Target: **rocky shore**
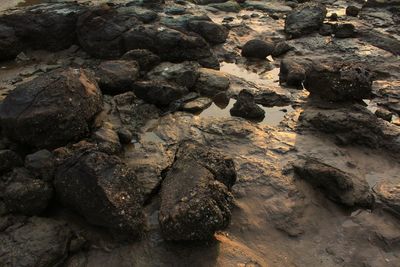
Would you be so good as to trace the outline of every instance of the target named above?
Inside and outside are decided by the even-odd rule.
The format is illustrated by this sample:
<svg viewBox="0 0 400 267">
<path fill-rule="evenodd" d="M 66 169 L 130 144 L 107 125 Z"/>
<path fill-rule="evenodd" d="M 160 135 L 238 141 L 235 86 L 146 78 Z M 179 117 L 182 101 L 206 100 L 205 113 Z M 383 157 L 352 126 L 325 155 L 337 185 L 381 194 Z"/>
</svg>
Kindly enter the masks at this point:
<svg viewBox="0 0 400 267">
<path fill-rule="evenodd" d="M 397 267 L 400 261 L 400 2 L 396 0 L 340 1 L 237 1 L 227 0 L 43 1 L 0 2 L 0 87 L 0 266 L 57 266 L 76 267 L 97 266 L 300 266 Z"/>
</svg>

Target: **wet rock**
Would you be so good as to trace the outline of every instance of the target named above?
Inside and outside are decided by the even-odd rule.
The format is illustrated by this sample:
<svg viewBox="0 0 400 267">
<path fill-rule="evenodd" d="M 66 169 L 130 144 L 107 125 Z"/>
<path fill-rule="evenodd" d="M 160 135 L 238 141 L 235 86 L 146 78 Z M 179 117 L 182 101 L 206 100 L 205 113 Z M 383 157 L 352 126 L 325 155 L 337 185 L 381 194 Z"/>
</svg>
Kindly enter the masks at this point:
<svg viewBox="0 0 400 267">
<path fill-rule="evenodd" d="M 372 75 L 369 71 L 359 64 L 353 63 L 314 63 L 311 70 L 307 72 L 306 79 L 304 83 L 305 88 L 313 95 L 320 97 L 322 99 L 329 101 L 353 101 L 371 98 Z"/>
<path fill-rule="evenodd" d="M 54 174 L 55 165 L 55 161 L 54 157 L 50 151 L 46 150 L 40 150 L 32 154 L 27 155 L 25 158 L 25 167 L 33 174 L 41 179 L 45 181 L 49 181 L 53 180 Z"/>
<path fill-rule="evenodd" d="M 7 96 L 0 107 L 0 119 L 4 134 L 13 140 L 19 143 L 38 148 L 52 148 L 61 146 L 69 142 L 83 137 L 89 130 L 91 122 L 94 117 L 102 108 L 102 96 L 95 80 L 90 74 L 83 70 L 69 69 L 57 70 L 41 76 L 33 80 L 20 85 Z"/>
<path fill-rule="evenodd" d="M 230 111 L 230 115 L 248 119 L 260 121 L 264 119 L 265 115 L 265 111 L 261 108 L 255 103 L 254 96 L 248 91 L 244 89 L 244 90 L 240 91 L 237 100 Z"/>
<path fill-rule="evenodd" d="M 161 107 L 165 107 L 177 100 L 181 98 L 189 91 L 184 87 L 174 83 L 169 83 L 164 81 L 156 80 L 150 81 L 140 81 L 135 83 L 134 90 L 135 95 L 140 98 L 147 102 Z"/>
<path fill-rule="evenodd" d="M 340 38 L 350 38 L 355 36 L 356 35 L 356 31 L 354 25 L 349 23 L 343 23 L 345 24 L 341 24 L 335 25 L 334 29 L 334 33 L 335 37 Z"/>
<path fill-rule="evenodd" d="M 398 184 L 390 182 L 382 181 L 384 182 L 380 182 L 373 187 L 373 191 L 377 194 L 378 198 L 396 213 L 400 216 L 400 184 Z"/>
<path fill-rule="evenodd" d="M 120 94 L 132 90 L 134 82 L 139 76 L 139 66 L 136 61 L 118 60 L 109 60 L 101 63 L 98 67 L 96 74 L 98 78 L 98 83 L 100 88 L 104 94 L 108 94 L 113 95 Z"/>
<path fill-rule="evenodd" d="M 197 62 L 186 61 L 188 62 L 176 63 L 176 64 L 168 62 L 164 62 L 160 64 L 153 69 L 146 75 L 149 80 L 160 80 L 160 81 L 164 80 L 168 82 L 172 82 L 190 89 L 194 86 L 197 80 L 199 75 L 198 70 L 200 66 Z"/>
<path fill-rule="evenodd" d="M 201 20 L 191 20 L 187 25 L 187 26 L 189 30 L 198 34 L 204 38 L 207 41 L 212 44 L 217 44 L 224 43 L 226 40 L 228 36 L 228 31 L 225 27 L 209 21 Z"/>
<path fill-rule="evenodd" d="M 214 179 L 213 175 L 209 170 L 198 163 L 195 160 L 185 159 L 176 161 L 168 173 L 162 184 L 161 193 L 161 204 L 159 216 L 159 221 L 163 237 L 167 240 L 198 240 L 211 239 L 217 230 L 221 230 L 227 227 L 230 221 L 232 202 L 233 198 L 225 185 Z"/>
<path fill-rule="evenodd" d="M 386 109 L 382 108 L 378 108 L 375 112 L 375 114 L 376 116 L 385 120 L 389 122 L 391 122 L 393 114 L 392 112 Z"/>
<path fill-rule="evenodd" d="M 119 139 L 122 144 L 130 144 L 132 140 L 133 137 L 132 132 L 125 128 L 121 128 L 117 130 L 117 132 Z"/>
<path fill-rule="evenodd" d="M 301 164 L 294 166 L 295 171 L 300 177 L 308 182 L 313 186 L 322 190 L 325 195 L 332 200 L 348 206 L 352 206 L 371 207 L 374 202 L 374 198 L 370 191 L 369 185 L 366 180 L 352 174 L 344 172 L 334 167 L 314 159 L 307 159 Z"/>
<path fill-rule="evenodd" d="M 7 172 L 12 170 L 14 167 L 21 166 L 22 164 L 22 160 L 18 154 L 11 150 L 0 150 L 0 174 L 3 174 Z"/>
<path fill-rule="evenodd" d="M 302 89 L 302 85 L 306 78 L 306 70 L 304 66 L 300 63 L 296 62 L 295 60 L 289 59 L 285 59 L 281 61 L 280 67 L 279 80 L 280 84 L 284 84 L 284 83 L 288 86 Z"/>
<path fill-rule="evenodd" d="M 317 31 L 322 25 L 326 15 L 327 11 L 324 5 L 317 3 L 305 3 L 301 4 L 291 12 L 288 14 L 285 20 L 285 32 L 290 35 L 294 37 L 298 37 Z"/>
<path fill-rule="evenodd" d="M 125 53 L 121 58 L 121 59 L 126 60 L 132 60 L 136 61 L 139 65 L 140 66 L 140 70 L 147 71 L 148 71 L 160 63 L 161 60 L 159 56 L 156 55 L 150 51 L 145 49 L 134 49 L 136 50 L 131 50 Z"/>
<path fill-rule="evenodd" d="M 293 47 L 288 44 L 287 42 L 283 41 L 278 43 L 277 43 L 274 48 L 274 49 L 271 54 L 274 57 L 279 57 L 283 55 L 292 50 L 293 50 Z"/>
<path fill-rule="evenodd" d="M 33 217 L 16 227 L 8 227 L 5 231 L 0 233 L 0 262 L 6 266 L 19 266 L 23 267 L 34 266 L 55 266 L 62 263 L 67 256 L 69 243 L 72 237 L 72 232 L 65 223 L 46 218 Z"/>
<path fill-rule="evenodd" d="M 360 9 L 358 7 L 350 5 L 351 6 L 347 6 L 346 11 L 346 15 L 349 16 L 357 17 L 360 11 Z"/>
<path fill-rule="evenodd" d="M 275 47 L 274 43 L 267 41 L 263 41 L 258 39 L 254 39 L 249 41 L 242 47 L 241 55 L 244 56 L 242 57 L 265 59 L 265 58 L 273 53 Z"/>
<path fill-rule="evenodd" d="M 199 68 L 199 76 L 197 80 L 194 89 L 202 95 L 209 96 L 211 97 L 221 92 L 228 90 L 230 85 L 230 81 L 226 74 L 219 71 L 205 68 Z"/>
<path fill-rule="evenodd" d="M 12 170 L 14 171 L 5 177 L 7 181 L 4 192 L 3 197 L 6 207 L 9 212 L 22 214 L 31 216 L 41 214 L 46 209 L 53 194 L 53 190 L 51 186 L 44 181 L 33 177 L 26 169 L 20 168 Z"/>
<path fill-rule="evenodd" d="M 115 231 L 135 236 L 139 235 L 143 226 L 142 204 L 143 200 L 141 189 L 134 174 L 118 157 L 112 156 L 96 151 L 89 151 L 75 154 L 58 167 L 55 177 L 54 185 L 58 196 L 63 204 L 75 210 L 79 213 L 90 223 L 96 225 L 105 227 Z"/>
<path fill-rule="evenodd" d="M 118 134 L 113 130 L 111 125 L 104 124 L 101 128 L 100 128 L 93 133 L 92 137 L 97 143 L 100 151 L 104 152 L 108 154 L 114 154 L 119 152 L 122 148 L 119 138 Z"/>
<path fill-rule="evenodd" d="M 212 100 L 210 98 L 204 97 L 199 97 L 194 100 L 187 102 L 183 105 L 182 110 L 185 111 L 193 113 L 197 113 L 207 108 L 212 104 Z"/>
</svg>

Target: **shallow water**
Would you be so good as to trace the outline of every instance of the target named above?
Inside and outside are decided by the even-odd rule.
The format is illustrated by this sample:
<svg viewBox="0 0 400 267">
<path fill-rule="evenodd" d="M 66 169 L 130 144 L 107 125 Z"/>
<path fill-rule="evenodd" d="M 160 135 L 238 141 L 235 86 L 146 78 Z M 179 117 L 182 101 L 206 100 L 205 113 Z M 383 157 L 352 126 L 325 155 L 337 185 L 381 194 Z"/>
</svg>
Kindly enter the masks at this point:
<svg viewBox="0 0 400 267">
<path fill-rule="evenodd" d="M 253 83 L 260 85 L 269 85 L 273 84 L 278 85 L 279 81 L 279 75 L 280 69 L 278 68 L 273 68 L 272 70 L 263 72 L 263 73 L 258 74 L 260 73 L 253 72 L 238 65 L 234 63 L 232 63 L 222 62 L 221 65 L 220 69 L 221 71 Z"/>
</svg>

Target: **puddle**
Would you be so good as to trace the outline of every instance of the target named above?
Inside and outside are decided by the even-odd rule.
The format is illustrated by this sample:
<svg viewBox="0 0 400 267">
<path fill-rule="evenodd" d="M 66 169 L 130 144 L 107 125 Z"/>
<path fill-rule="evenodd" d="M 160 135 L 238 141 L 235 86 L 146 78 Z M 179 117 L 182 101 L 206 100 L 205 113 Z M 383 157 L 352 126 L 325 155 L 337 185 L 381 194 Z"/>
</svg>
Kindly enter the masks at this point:
<svg viewBox="0 0 400 267">
<path fill-rule="evenodd" d="M 260 85 L 270 85 L 272 84 L 279 85 L 279 75 L 280 69 L 278 68 L 273 68 L 272 70 L 266 71 L 259 73 L 253 72 L 247 69 L 241 67 L 234 63 L 232 63 L 222 62 L 221 65 L 220 69 L 221 71 L 237 77 L 250 82 Z"/>
<path fill-rule="evenodd" d="M 284 115 L 295 110 L 290 106 L 284 106 L 266 107 L 259 105 L 265 112 L 265 118 L 258 124 L 262 125 L 277 126 L 284 119 Z M 236 101 L 235 99 L 230 99 L 229 104 L 224 108 L 220 108 L 214 103 L 198 115 L 201 117 L 228 118 L 231 117 L 230 110 L 233 106 Z"/>
</svg>

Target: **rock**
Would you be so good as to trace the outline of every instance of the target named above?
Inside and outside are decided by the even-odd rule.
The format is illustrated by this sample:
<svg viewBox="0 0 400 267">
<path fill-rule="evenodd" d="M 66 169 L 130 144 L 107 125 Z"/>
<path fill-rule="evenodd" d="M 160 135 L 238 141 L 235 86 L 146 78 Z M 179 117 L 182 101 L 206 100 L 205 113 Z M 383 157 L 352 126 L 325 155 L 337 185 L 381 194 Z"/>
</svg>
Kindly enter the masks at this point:
<svg viewBox="0 0 400 267">
<path fill-rule="evenodd" d="M 383 7 L 398 6 L 400 5 L 400 1 L 398 0 L 367 0 L 365 4 L 364 3 L 364 7 Z"/>
<path fill-rule="evenodd" d="M 287 42 L 283 41 L 282 42 L 278 42 L 275 46 L 274 49 L 271 54 L 274 57 L 279 57 L 292 50 L 293 50 L 293 47 L 288 44 Z"/>
<path fill-rule="evenodd" d="M 230 81 L 226 74 L 222 72 L 215 70 L 204 68 L 199 68 L 199 76 L 195 85 L 195 91 L 199 92 L 202 95 L 213 97 L 215 95 L 221 92 L 227 91 L 230 85 Z"/>
<path fill-rule="evenodd" d="M 270 1 L 251 1 L 247 0 L 240 6 L 247 8 L 259 10 L 268 13 L 285 13 L 289 12 L 293 9 L 292 8 L 280 2 Z M 242 1 L 244 0 L 239 0 Z"/>
<path fill-rule="evenodd" d="M 185 87 L 178 85 L 174 83 L 170 83 L 157 80 L 151 81 L 140 81 L 135 83 L 134 90 L 136 96 L 142 99 L 147 102 L 161 107 L 165 107 L 177 100 L 183 97 L 188 91 Z"/>
<path fill-rule="evenodd" d="M 377 197 L 391 209 L 396 213 L 399 215 L 400 213 L 400 185 L 392 182 L 381 181 L 373 187 L 373 191 L 377 194 Z"/>
<path fill-rule="evenodd" d="M 368 184 L 366 180 L 352 174 L 344 172 L 334 167 L 314 159 L 306 159 L 304 163 L 299 165 L 294 166 L 295 171 L 300 177 L 308 182 L 313 186 L 322 190 L 326 196 L 336 202 L 349 206 L 371 207 L 374 202 L 374 198 L 371 192 Z"/>
<path fill-rule="evenodd" d="M 57 169 L 54 184 L 58 197 L 63 204 L 75 210 L 83 216 L 89 223 L 108 228 L 115 231 L 135 236 L 139 235 L 143 227 L 143 217 L 142 210 L 143 198 L 140 186 L 137 182 L 136 178 L 132 171 L 117 157 L 108 155 L 101 152 L 93 151 L 89 151 L 81 153 L 77 153 L 65 161 Z"/>
<path fill-rule="evenodd" d="M 280 66 L 279 80 L 280 84 L 285 84 L 290 87 L 293 87 L 301 89 L 303 88 L 303 82 L 305 81 L 306 77 L 306 70 L 304 66 L 300 63 L 299 63 L 292 59 L 288 58 L 282 60 Z"/>
<path fill-rule="evenodd" d="M 346 11 L 346 15 L 349 16 L 357 17 L 360 11 L 360 9 L 358 7 L 350 5 L 351 6 L 347 6 Z"/>
<path fill-rule="evenodd" d="M 172 15 L 181 15 L 186 13 L 186 8 L 179 6 L 172 6 L 166 9 L 165 10 L 165 14 Z"/>
<path fill-rule="evenodd" d="M 322 25 L 326 15 L 327 11 L 324 5 L 317 3 L 304 3 L 301 4 L 291 12 L 287 16 L 285 20 L 285 27 L 284 29 L 286 33 L 294 37 L 299 37 L 319 30 Z"/>
<path fill-rule="evenodd" d="M 319 30 L 319 34 L 323 36 L 331 36 L 334 32 L 334 25 L 333 25 L 330 23 L 324 23 Z"/>
<path fill-rule="evenodd" d="M 265 111 L 256 104 L 254 100 L 254 96 L 247 90 L 245 89 L 241 91 L 240 92 L 237 99 L 229 113 L 233 116 L 235 116 L 240 117 L 252 120 L 260 121 L 264 119 L 265 115 Z"/>
<path fill-rule="evenodd" d="M 15 58 L 19 53 L 22 49 L 22 45 L 19 41 L 15 33 L 15 30 L 11 27 L 9 27 L 3 24 L 0 24 L 0 60 L 7 60 Z"/>
<path fill-rule="evenodd" d="M 199 5 L 206 5 L 214 3 L 223 3 L 229 1 L 227 0 L 195 0 L 194 2 Z"/>
<path fill-rule="evenodd" d="M 130 144 L 132 141 L 133 136 L 131 132 L 127 129 L 125 128 L 121 128 L 117 130 L 117 132 L 119 139 L 122 144 Z"/>
<path fill-rule="evenodd" d="M 340 38 L 350 38 L 355 36 L 356 34 L 355 28 L 353 24 L 347 23 L 343 23 L 345 24 L 339 24 L 334 27 L 334 33 L 335 37 Z"/>
<path fill-rule="evenodd" d="M 111 60 L 102 62 L 99 66 L 96 74 L 98 78 L 98 83 L 100 88 L 104 94 L 108 94 L 113 95 L 120 94 L 132 90 L 134 82 L 139 76 L 139 66 L 136 61 L 118 60 Z"/>
<path fill-rule="evenodd" d="M 305 88 L 313 95 L 317 96 L 324 100 L 331 101 L 355 101 L 370 98 L 372 87 L 372 74 L 360 64 L 352 63 L 342 63 L 317 63 L 313 64 L 312 69 L 307 72 L 306 79 L 304 83 Z"/>
<path fill-rule="evenodd" d="M 197 62 L 187 61 L 186 62 L 178 63 L 163 62 L 154 68 L 146 75 L 148 80 L 158 80 L 163 81 L 172 82 L 185 87 L 189 89 L 193 88 L 197 80 L 199 75 L 198 70 L 200 66 Z"/>
<path fill-rule="evenodd" d="M 368 29 L 370 30 L 363 31 L 359 33 L 357 37 L 362 41 L 366 42 L 372 45 L 390 52 L 394 54 L 395 55 L 400 55 L 400 41 L 388 34 L 382 33 L 376 30 L 374 30 Z"/>
<path fill-rule="evenodd" d="M 19 266 L 23 267 L 36 266 L 56 266 L 62 263 L 67 256 L 69 243 L 72 238 L 72 232 L 65 223 L 47 218 L 32 217 L 22 224 L 18 225 L 18 227 L 8 227 L 5 231 L 0 233 L 0 262 L 5 266 Z"/>
<path fill-rule="evenodd" d="M 260 39 L 255 39 L 248 41 L 242 48 L 241 54 L 243 57 L 265 59 L 265 58 L 273 53 L 275 46 L 272 42 L 259 40 Z"/>
<path fill-rule="evenodd" d="M 209 170 L 198 163 L 194 160 L 186 159 L 176 161 L 168 173 L 162 184 L 161 193 L 161 204 L 159 216 L 159 221 L 163 237 L 167 240 L 200 240 L 211 239 L 216 231 L 224 229 L 229 225 L 233 198 L 225 185 L 215 180 L 213 175 Z"/>
<path fill-rule="evenodd" d="M 376 116 L 385 120 L 389 122 L 391 122 L 393 114 L 392 112 L 386 109 L 382 108 L 378 108 L 375 112 L 375 114 Z"/>
<path fill-rule="evenodd" d="M 118 14 L 123 15 L 135 16 L 137 19 L 144 23 L 148 23 L 153 22 L 158 18 L 158 13 L 150 9 L 137 6 L 130 6 L 128 2 L 127 6 L 123 7 L 118 7 L 117 10 Z"/>
<path fill-rule="evenodd" d="M 22 160 L 18 154 L 11 150 L 0 150 L 0 174 L 3 174 L 10 171 L 14 168 L 22 165 Z"/>
<path fill-rule="evenodd" d="M 134 49 L 136 50 L 131 50 L 125 53 L 121 58 L 121 59 L 126 60 L 132 60 L 136 61 L 139 65 L 140 66 L 140 70 L 147 71 L 148 71 L 160 63 L 161 60 L 159 56 L 156 55 L 150 51 L 145 49 Z"/>
<path fill-rule="evenodd" d="M 119 152 L 122 148 L 119 138 L 118 134 L 113 130 L 111 125 L 103 125 L 102 127 L 97 130 L 92 134 L 92 138 L 97 142 L 99 150 L 108 154 L 115 154 Z"/>
<path fill-rule="evenodd" d="M 18 86 L 5 98 L 0 107 L 0 119 L 4 134 L 11 139 L 21 144 L 38 148 L 52 148 L 61 146 L 71 141 L 78 140 L 87 134 L 90 128 L 91 122 L 94 117 L 102 108 L 102 96 L 95 80 L 90 74 L 83 70 L 71 69 L 53 71 Z"/>
<path fill-rule="evenodd" d="M 228 2 L 220 3 L 216 3 L 208 4 L 208 6 L 224 12 L 231 12 L 236 13 L 240 12 L 241 8 L 241 7 L 237 2 L 233 1 L 226 1 Z"/>
<path fill-rule="evenodd" d="M 338 14 L 336 13 L 332 13 L 330 17 L 329 18 L 330 21 L 338 21 Z"/>
<path fill-rule="evenodd" d="M 4 193 L 2 197 L 4 200 L 6 207 L 9 212 L 22 214 L 31 216 L 41 214 L 46 209 L 53 194 L 53 190 L 51 186 L 42 180 L 36 179 L 25 169 L 21 168 L 17 168 L 5 178 L 8 180 Z"/>
<path fill-rule="evenodd" d="M 207 41 L 212 44 L 217 44 L 224 43 L 226 40 L 228 36 L 229 31 L 223 26 L 217 24 L 213 22 L 202 20 L 192 20 L 188 22 L 187 26 L 189 30 L 198 34 L 204 38 Z"/>
<path fill-rule="evenodd" d="M 199 97 L 194 100 L 187 102 L 183 105 L 182 110 L 187 112 L 196 113 L 200 112 L 205 109 L 212 105 L 212 101 L 210 98 L 204 97 Z"/>
<path fill-rule="evenodd" d="M 55 160 L 51 152 L 47 150 L 40 150 L 32 154 L 27 155 L 25 158 L 25 167 L 34 175 L 45 181 L 49 181 L 53 180 L 54 176 L 55 164 Z"/>
<path fill-rule="evenodd" d="M 224 184 L 230 190 L 235 183 L 237 178 L 234 161 L 219 152 L 208 147 L 195 142 L 188 141 L 181 143 L 177 152 L 175 158 L 180 160 L 184 159 L 188 159 L 193 160 L 207 169 L 213 174 L 215 179 Z"/>
</svg>

